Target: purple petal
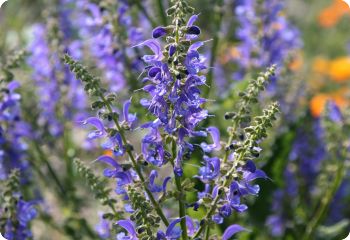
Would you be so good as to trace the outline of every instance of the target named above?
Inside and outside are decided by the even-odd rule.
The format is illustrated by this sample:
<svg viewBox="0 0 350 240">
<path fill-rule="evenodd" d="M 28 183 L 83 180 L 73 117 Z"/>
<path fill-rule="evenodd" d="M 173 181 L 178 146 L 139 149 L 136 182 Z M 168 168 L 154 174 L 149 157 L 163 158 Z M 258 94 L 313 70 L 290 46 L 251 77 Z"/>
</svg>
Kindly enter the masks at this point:
<svg viewBox="0 0 350 240">
<path fill-rule="evenodd" d="M 188 34 L 195 35 L 199 35 L 201 31 L 199 27 L 197 26 L 191 26 L 187 31 Z"/>
<path fill-rule="evenodd" d="M 144 45 L 148 47 L 153 51 L 154 55 L 145 55 L 143 58 L 146 62 L 151 61 L 158 61 L 162 60 L 164 56 L 163 56 L 161 47 L 159 42 L 153 39 L 149 39 L 138 45 L 139 46 L 144 46 Z"/>
<path fill-rule="evenodd" d="M 179 219 L 177 219 L 171 222 L 167 228 L 166 232 L 166 236 L 171 236 L 172 234 L 172 232 L 174 228 L 176 225 L 177 224 L 181 221 L 180 217 Z"/>
<path fill-rule="evenodd" d="M 176 51 L 176 47 L 173 45 L 172 44 L 169 48 L 169 56 L 172 57 Z"/>
<path fill-rule="evenodd" d="M 87 119 L 82 122 L 80 122 L 84 125 L 88 124 L 92 125 L 98 130 L 101 132 L 105 132 L 104 126 L 102 122 L 99 118 L 95 117 L 91 117 Z"/>
<path fill-rule="evenodd" d="M 12 92 L 19 87 L 20 87 L 20 83 L 16 81 L 14 81 L 10 82 L 7 86 L 8 90 L 11 92 Z"/>
<path fill-rule="evenodd" d="M 155 28 L 152 32 L 153 39 L 154 38 L 158 38 L 163 36 L 167 34 L 167 32 L 165 28 L 163 27 L 159 27 Z"/>
<path fill-rule="evenodd" d="M 116 169 L 120 169 L 121 168 L 119 164 L 111 157 L 107 155 L 102 155 L 104 156 L 99 156 L 101 157 L 97 158 L 97 160 L 108 164 L 116 168 Z"/>
<path fill-rule="evenodd" d="M 136 237 L 137 234 L 136 233 L 133 222 L 130 220 L 120 220 L 115 223 L 117 224 L 124 228 L 132 237 Z"/>
<path fill-rule="evenodd" d="M 204 45 L 204 42 L 200 41 L 197 42 L 193 44 L 189 47 L 188 52 L 192 51 L 196 51 L 196 50 Z"/>
<path fill-rule="evenodd" d="M 159 177 L 158 176 L 158 172 L 156 170 L 152 170 L 150 174 L 150 178 L 149 176 L 150 180 L 150 184 L 153 185 L 155 180 L 155 178 Z"/>
<path fill-rule="evenodd" d="M 268 178 L 265 172 L 261 170 L 257 170 L 253 173 L 249 173 L 245 178 L 246 181 L 249 182 L 254 180 L 258 178 L 262 178 L 266 179 Z"/>
<path fill-rule="evenodd" d="M 189 19 L 186 26 L 188 27 L 192 26 L 195 21 L 197 20 L 199 15 L 192 15 Z"/>
<path fill-rule="evenodd" d="M 129 109 L 131 102 L 132 101 L 128 100 L 124 103 L 123 108 L 124 121 L 129 122 L 129 116 L 128 118 L 129 114 Z"/>
<path fill-rule="evenodd" d="M 189 216 L 185 216 L 186 220 L 186 224 L 189 237 L 190 236 L 191 236 L 195 233 L 196 229 L 196 228 L 193 221 Z"/>
<path fill-rule="evenodd" d="M 165 194 L 166 192 L 167 184 L 169 181 L 170 179 L 171 181 L 171 177 L 169 176 L 165 178 L 162 185 L 162 190 Z"/>
<path fill-rule="evenodd" d="M 337 123 L 341 123 L 342 121 L 342 114 L 338 106 L 332 101 L 330 101 L 329 103 L 328 101 L 327 107 L 328 113 L 330 120 Z"/>
<path fill-rule="evenodd" d="M 232 237 L 235 234 L 242 231 L 243 231 L 247 230 L 239 225 L 235 224 L 234 224 L 230 226 L 225 230 L 225 231 L 222 237 L 222 240 L 229 240 L 231 236 Z"/>
</svg>

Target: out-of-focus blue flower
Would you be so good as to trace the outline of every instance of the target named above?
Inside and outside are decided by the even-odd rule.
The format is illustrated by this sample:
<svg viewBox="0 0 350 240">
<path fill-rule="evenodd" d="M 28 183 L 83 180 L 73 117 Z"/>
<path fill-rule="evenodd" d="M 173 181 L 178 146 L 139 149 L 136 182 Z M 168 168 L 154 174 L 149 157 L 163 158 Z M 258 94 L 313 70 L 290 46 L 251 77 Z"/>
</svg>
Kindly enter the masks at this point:
<svg viewBox="0 0 350 240">
<path fill-rule="evenodd" d="M 259 5 L 256 0 L 249 0 L 245 1 L 236 1 L 235 13 L 238 20 L 239 26 L 236 32 L 236 35 L 240 42 L 237 48 L 239 54 L 236 61 L 239 66 L 239 71 L 235 73 L 234 78 L 237 79 L 242 79 L 247 71 L 251 70 L 264 68 L 276 64 L 279 66 L 283 66 L 286 62 L 289 55 L 294 51 L 300 48 L 302 45 L 299 32 L 288 20 L 285 15 L 281 14 L 284 8 L 284 2 L 275 0 L 267 1 Z M 272 84 L 276 82 L 276 77 L 272 79 Z"/>
<path fill-rule="evenodd" d="M 37 215 L 37 211 L 34 207 L 35 203 L 33 202 L 27 202 L 23 200 L 20 199 L 17 204 L 16 213 L 16 219 L 18 222 L 18 226 L 17 224 L 14 228 L 12 220 L 8 219 L 6 224 L 5 229 L 4 237 L 9 240 L 26 239 L 30 238 L 32 237 L 32 233 L 30 229 L 29 228 L 29 222 L 34 219 Z"/>
<path fill-rule="evenodd" d="M 94 3 L 87 0 L 78 0 L 77 5 L 78 18 L 76 24 L 79 30 L 81 38 L 84 39 L 84 44 L 90 52 L 96 62 L 97 66 L 104 73 L 104 77 L 109 85 L 112 92 L 118 92 L 127 88 L 128 72 L 139 71 L 141 63 L 138 56 L 130 47 L 135 45 L 143 40 L 141 28 L 134 25 L 129 10 L 130 7 L 127 1 L 119 1 L 115 2 L 117 19 L 115 21 L 119 28 L 114 28 L 114 23 L 105 20 L 112 18 L 111 14 L 115 14 L 108 10 L 100 7 L 98 3 Z M 144 24 L 143 28 L 148 29 L 147 21 L 139 21 Z"/>
<path fill-rule="evenodd" d="M 33 71 L 32 76 L 36 89 L 38 97 L 40 113 L 38 123 L 42 128 L 46 128 L 52 136 L 60 136 L 63 132 L 63 119 L 80 120 L 85 117 L 86 97 L 83 89 L 79 82 L 70 71 L 68 67 L 63 65 L 60 59 L 59 49 L 55 49 L 49 36 L 48 32 L 52 31 L 43 24 L 37 24 L 33 26 L 33 36 L 35 36 L 29 46 L 28 49 L 31 54 L 27 61 Z M 59 32 L 62 32 L 62 37 L 59 41 L 57 48 L 63 48 L 63 51 L 68 53 L 77 59 L 81 59 L 82 55 L 81 46 L 81 42 L 73 38 L 74 27 L 71 23 L 71 18 L 72 10 L 69 6 L 73 3 L 69 0 L 62 0 L 57 10 Z"/>
<path fill-rule="evenodd" d="M 95 229 L 99 236 L 104 239 L 108 239 L 110 237 L 111 233 L 110 234 L 111 228 L 110 230 L 110 225 L 109 221 L 103 218 L 103 214 L 100 214 L 100 221 L 95 227 Z"/>
<path fill-rule="evenodd" d="M 8 83 L 3 92 L 0 102 L 0 179 L 2 180 L 7 179 L 9 173 L 16 168 L 21 171 L 21 182 L 27 182 L 30 175 L 30 166 L 26 158 L 27 145 L 24 139 L 31 139 L 33 136 L 30 126 L 22 118 L 21 108 L 20 104 L 21 96 L 15 90 L 20 86 L 17 81 L 13 81 Z"/>
</svg>

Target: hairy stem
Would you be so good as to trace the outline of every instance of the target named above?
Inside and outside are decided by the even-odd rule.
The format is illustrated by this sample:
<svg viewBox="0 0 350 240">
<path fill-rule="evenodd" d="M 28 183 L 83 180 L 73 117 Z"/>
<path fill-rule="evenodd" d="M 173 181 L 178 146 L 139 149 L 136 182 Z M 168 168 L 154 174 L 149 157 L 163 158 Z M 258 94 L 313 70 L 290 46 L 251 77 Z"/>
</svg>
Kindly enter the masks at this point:
<svg viewBox="0 0 350 240">
<path fill-rule="evenodd" d="M 54 169 L 53 168 L 45 155 L 45 154 L 40 147 L 36 141 L 33 141 L 33 145 L 41 161 L 46 165 L 50 175 L 51 175 L 59 190 L 61 196 L 64 196 L 65 192 L 66 192 L 65 189 L 62 184 L 60 180 L 56 174 Z"/>
<path fill-rule="evenodd" d="M 185 203 L 186 197 L 186 193 L 183 191 L 181 181 L 182 183 L 181 177 L 175 175 L 175 181 L 177 190 L 179 193 L 178 199 L 179 209 L 179 218 L 181 218 L 181 222 L 180 223 L 182 232 L 182 236 L 183 240 L 189 239 L 188 238 L 187 231 L 186 218 L 185 220 L 186 212 L 186 208 Z M 177 142 L 173 141 L 172 145 L 172 149 L 173 159 L 176 155 L 176 143 Z M 174 159 L 171 161 L 171 162 L 174 168 Z"/>
<path fill-rule="evenodd" d="M 333 197 L 339 188 L 345 175 L 345 169 L 344 164 L 340 164 L 337 169 L 336 175 L 333 183 L 327 190 L 320 202 L 319 206 L 316 211 L 316 212 L 309 223 L 306 227 L 306 230 L 302 238 L 302 240 L 309 240 L 313 239 L 313 235 L 318 226 L 327 210 L 333 198 Z"/>
<path fill-rule="evenodd" d="M 127 149 L 126 151 L 132 163 L 133 167 L 135 170 L 142 183 L 143 187 L 147 194 L 149 198 L 157 213 L 162 220 L 165 225 L 168 227 L 169 223 L 157 201 L 155 199 L 151 191 L 149 190 L 145 180 L 145 178 L 142 173 L 131 150 Z M 119 126 L 119 121 L 117 117 L 113 114 L 113 120 L 116 126 L 116 127 L 120 134 L 124 145 L 127 145 L 128 143 L 126 139 L 125 135 L 120 125 Z M 99 94 L 101 99 L 105 104 L 110 114 L 111 113 L 112 115 L 113 111 L 112 108 L 108 101 L 105 98 L 103 94 Z"/>
</svg>

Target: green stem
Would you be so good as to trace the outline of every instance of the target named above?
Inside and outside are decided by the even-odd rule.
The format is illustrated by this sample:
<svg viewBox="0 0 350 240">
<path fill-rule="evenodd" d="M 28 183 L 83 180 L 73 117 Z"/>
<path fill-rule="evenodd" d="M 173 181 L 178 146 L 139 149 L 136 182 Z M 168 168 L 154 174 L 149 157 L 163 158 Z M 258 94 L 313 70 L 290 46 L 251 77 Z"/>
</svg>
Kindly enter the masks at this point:
<svg viewBox="0 0 350 240">
<path fill-rule="evenodd" d="M 164 3 L 163 5 L 163 0 L 157 0 L 159 14 L 160 14 L 162 22 L 163 25 L 166 26 L 168 25 L 167 21 L 167 17 L 165 12 Z"/>
<path fill-rule="evenodd" d="M 186 213 L 186 208 L 185 204 L 186 198 L 186 193 L 183 191 L 181 182 L 181 177 L 175 175 L 175 181 L 177 190 L 179 194 L 178 198 L 179 210 L 179 217 L 181 220 L 180 224 L 181 226 L 182 234 L 182 238 L 183 240 L 187 240 L 188 238 L 187 232 L 186 217 L 185 219 Z M 176 155 L 176 147 L 177 149 L 176 143 L 174 140 L 172 143 L 172 154 L 174 159 Z M 171 162 L 173 166 L 174 168 L 174 160 L 173 158 Z"/>
<path fill-rule="evenodd" d="M 179 193 L 178 199 L 179 207 L 179 216 L 181 219 L 180 225 L 181 225 L 182 234 L 182 238 L 183 240 L 187 240 L 188 238 L 187 232 L 186 217 L 185 219 L 186 213 L 186 209 L 185 204 L 184 202 L 186 198 L 185 194 L 182 189 L 181 182 L 181 177 L 175 176 L 175 180 L 177 189 Z"/>
<path fill-rule="evenodd" d="M 320 205 L 317 209 L 316 212 L 313 217 L 309 223 L 306 227 L 306 230 L 303 237 L 302 236 L 302 240 L 311 240 L 315 231 L 317 228 L 328 208 L 332 200 L 335 193 L 336 193 L 340 186 L 345 175 L 345 169 L 344 164 L 340 164 L 338 167 L 336 175 L 333 184 L 326 192 L 324 196 L 321 200 Z"/>
<path fill-rule="evenodd" d="M 208 225 L 206 229 L 205 236 L 204 240 L 205 238 L 205 240 L 209 240 L 210 232 L 210 226 Z"/>
<path fill-rule="evenodd" d="M 234 164 L 230 170 L 226 175 L 227 176 L 228 176 L 225 180 L 221 188 L 222 189 L 222 193 L 217 195 L 213 202 L 212 202 L 211 206 L 204 219 L 206 219 L 205 220 L 204 224 L 201 225 L 197 232 L 194 236 L 193 239 L 199 237 L 202 232 L 208 225 L 209 221 L 210 221 L 212 216 L 215 212 L 217 205 L 224 191 L 223 191 L 229 184 L 232 180 L 232 178 L 233 174 L 236 169 L 236 165 Z M 241 161 L 245 158 L 245 152 L 242 152 L 235 161 L 237 163 Z"/>
<path fill-rule="evenodd" d="M 205 88 L 203 94 L 204 97 L 207 98 L 210 96 L 210 91 L 213 87 L 212 85 L 214 72 L 214 68 L 213 68 L 215 63 L 217 54 L 221 25 L 223 17 L 223 11 L 222 7 L 223 3 L 223 0 L 217 0 L 216 6 L 215 6 L 217 11 L 214 17 L 214 30 L 216 30 L 213 40 L 211 51 L 209 66 L 210 68 L 207 77 L 207 85 L 210 87 Z"/>
<path fill-rule="evenodd" d="M 169 223 L 157 201 L 155 199 L 152 193 L 148 188 L 147 184 L 143 175 L 141 171 L 131 150 L 128 147 L 126 151 L 132 163 L 133 167 L 141 181 L 142 184 L 149 198 L 157 213 L 162 220 L 165 225 L 168 227 Z M 123 130 L 119 124 L 119 121 L 117 116 L 113 114 L 113 112 L 112 108 L 110 104 L 105 98 L 103 94 L 101 92 L 100 97 L 102 101 L 103 101 L 109 112 L 114 117 L 112 117 L 117 129 L 121 136 L 124 145 L 128 145 L 125 135 L 123 131 Z"/>
<path fill-rule="evenodd" d="M 60 191 L 60 195 L 63 196 L 64 196 L 65 192 L 65 189 L 60 181 L 60 180 L 56 174 L 55 171 L 49 162 L 47 158 L 42 150 L 38 144 L 34 141 L 33 140 L 33 145 L 35 149 L 38 154 L 41 161 L 46 165 L 48 170 L 54 181 L 58 187 Z"/>
</svg>

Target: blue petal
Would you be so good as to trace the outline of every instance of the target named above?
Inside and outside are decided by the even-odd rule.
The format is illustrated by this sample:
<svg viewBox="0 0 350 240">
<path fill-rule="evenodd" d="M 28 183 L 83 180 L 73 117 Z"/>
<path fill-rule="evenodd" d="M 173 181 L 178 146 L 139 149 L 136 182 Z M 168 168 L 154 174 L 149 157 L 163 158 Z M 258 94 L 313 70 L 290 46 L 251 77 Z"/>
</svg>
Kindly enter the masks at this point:
<svg viewBox="0 0 350 240">
<path fill-rule="evenodd" d="M 117 224 L 124 228 L 131 236 L 135 237 L 137 236 L 134 226 L 133 222 L 130 220 L 120 220 L 115 223 Z"/>
<path fill-rule="evenodd" d="M 225 231 L 222 237 L 222 240 L 228 240 L 235 234 L 242 231 L 243 231 L 247 230 L 239 225 L 235 224 L 234 224 L 230 226 L 229 226 Z"/>
</svg>

